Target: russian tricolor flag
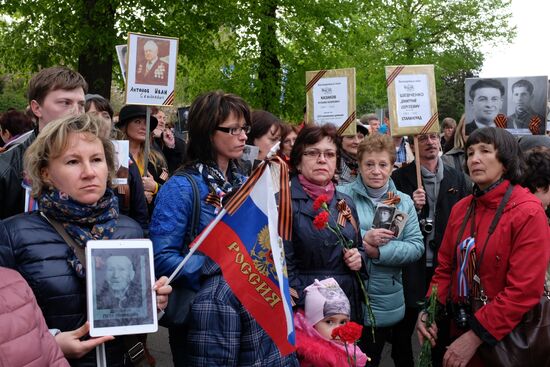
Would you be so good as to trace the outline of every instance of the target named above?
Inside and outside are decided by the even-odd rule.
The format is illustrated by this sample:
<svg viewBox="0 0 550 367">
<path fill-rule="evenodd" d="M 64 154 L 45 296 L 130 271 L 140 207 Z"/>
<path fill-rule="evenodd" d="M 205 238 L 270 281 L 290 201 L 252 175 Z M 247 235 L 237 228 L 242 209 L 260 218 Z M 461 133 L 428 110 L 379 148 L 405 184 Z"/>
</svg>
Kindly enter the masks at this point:
<svg viewBox="0 0 550 367">
<path fill-rule="evenodd" d="M 287 355 L 295 350 L 294 331 L 291 302 L 282 240 L 278 230 L 278 213 L 269 164 L 265 162 L 253 172 L 250 178 L 212 222 L 191 245 L 191 252 L 200 246 L 200 250 L 219 264 L 225 279 L 238 299 L 277 345 L 282 355 Z"/>
</svg>

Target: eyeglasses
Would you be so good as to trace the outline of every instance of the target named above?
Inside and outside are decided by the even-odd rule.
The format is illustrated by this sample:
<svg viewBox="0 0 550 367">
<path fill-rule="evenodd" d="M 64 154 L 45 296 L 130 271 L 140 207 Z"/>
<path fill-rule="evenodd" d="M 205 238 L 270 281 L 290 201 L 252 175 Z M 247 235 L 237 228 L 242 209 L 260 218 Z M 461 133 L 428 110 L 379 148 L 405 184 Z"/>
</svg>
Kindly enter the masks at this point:
<svg viewBox="0 0 550 367">
<path fill-rule="evenodd" d="M 230 127 L 232 128 L 225 127 L 221 127 L 219 126 L 215 128 L 216 130 L 231 134 L 237 136 L 244 132 L 246 134 L 250 133 L 251 129 L 251 126 L 246 125 L 248 126 L 238 127 Z"/>
<path fill-rule="evenodd" d="M 307 150 L 303 152 L 303 156 L 304 156 L 311 159 L 319 159 L 323 155 L 325 159 L 330 160 L 335 159 L 337 154 L 335 151 L 322 151 L 315 149 L 310 149 L 312 150 Z"/>
</svg>

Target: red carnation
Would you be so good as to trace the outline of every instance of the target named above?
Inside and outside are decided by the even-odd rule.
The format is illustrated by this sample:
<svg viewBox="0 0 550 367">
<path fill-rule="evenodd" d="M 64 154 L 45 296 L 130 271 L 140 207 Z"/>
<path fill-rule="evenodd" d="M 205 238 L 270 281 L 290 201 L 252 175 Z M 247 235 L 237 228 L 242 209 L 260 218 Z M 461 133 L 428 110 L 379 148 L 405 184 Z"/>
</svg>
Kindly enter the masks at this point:
<svg viewBox="0 0 550 367">
<path fill-rule="evenodd" d="M 333 339 L 339 338 L 342 342 L 353 344 L 360 339 L 362 332 L 363 326 L 360 325 L 354 322 L 349 322 L 344 325 L 333 329 L 333 330 L 331 335 Z"/>
<path fill-rule="evenodd" d="M 316 211 L 320 209 L 322 207 L 327 204 L 328 200 L 328 196 L 324 194 L 323 194 L 319 196 L 315 200 L 313 204 L 313 209 Z"/>
<path fill-rule="evenodd" d="M 314 218 L 313 223 L 314 227 L 315 227 L 319 230 L 326 228 L 327 225 L 329 220 L 329 213 L 325 211 L 323 211 L 320 213 Z"/>
</svg>

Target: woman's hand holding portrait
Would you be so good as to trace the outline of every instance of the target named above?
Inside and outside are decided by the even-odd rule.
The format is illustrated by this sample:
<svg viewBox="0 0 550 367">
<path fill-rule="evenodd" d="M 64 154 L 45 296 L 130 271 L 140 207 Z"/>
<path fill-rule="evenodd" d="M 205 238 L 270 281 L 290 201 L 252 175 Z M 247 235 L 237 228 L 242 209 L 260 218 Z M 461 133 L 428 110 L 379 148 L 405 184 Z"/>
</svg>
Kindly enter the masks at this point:
<svg viewBox="0 0 550 367">
<path fill-rule="evenodd" d="M 55 336 L 56 341 L 66 358 L 71 359 L 78 359 L 82 357 L 99 345 L 111 340 L 115 340 L 113 336 L 106 336 L 87 339 L 89 340 L 81 340 L 81 338 L 88 334 L 90 327 L 88 321 L 82 326 L 75 330 L 60 333 Z"/>
</svg>

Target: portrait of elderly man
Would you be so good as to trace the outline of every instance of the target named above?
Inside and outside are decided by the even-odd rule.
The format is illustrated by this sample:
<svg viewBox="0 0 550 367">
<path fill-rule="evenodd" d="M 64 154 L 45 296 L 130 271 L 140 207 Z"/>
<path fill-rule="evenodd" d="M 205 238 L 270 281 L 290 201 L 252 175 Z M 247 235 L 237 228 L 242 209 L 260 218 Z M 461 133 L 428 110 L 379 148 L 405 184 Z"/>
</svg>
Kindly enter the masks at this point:
<svg viewBox="0 0 550 367">
<path fill-rule="evenodd" d="M 106 261 L 105 280 L 98 294 L 97 301 L 97 309 L 110 309 L 114 310 L 118 309 L 135 308 L 142 306 L 142 294 L 141 286 L 136 276 L 136 272 L 132 262 L 128 256 L 109 256 Z"/>
<path fill-rule="evenodd" d="M 507 117 L 507 128 L 522 129 L 528 129 L 531 122 L 536 120 L 539 121 L 540 130 L 539 133 L 543 135 L 545 128 L 545 118 L 534 111 L 532 105 L 534 94 L 534 86 L 529 80 L 522 79 L 515 82 L 512 86 L 511 90 L 512 96 L 512 100 L 515 110 L 513 114 Z"/>
<path fill-rule="evenodd" d="M 166 86 L 168 81 L 168 71 L 169 65 L 160 59 L 159 54 L 159 48 L 156 42 L 150 39 L 143 45 L 144 58 L 138 57 L 138 65 L 136 71 L 136 83 L 142 84 L 159 85 Z"/>
<path fill-rule="evenodd" d="M 465 129 L 466 135 L 469 136 L 475 129 L 485 127 L 495 127 L 495 123 L 494 120 L 501 110 L 503 103 L 505 92 L 505 88 L 500 81 L 493 79 L 480 79 L 473 84 L 470 89 L 468 95 L 468 106 L 473 114 L 473 120 L 467 123 Z"/>
</svg>

